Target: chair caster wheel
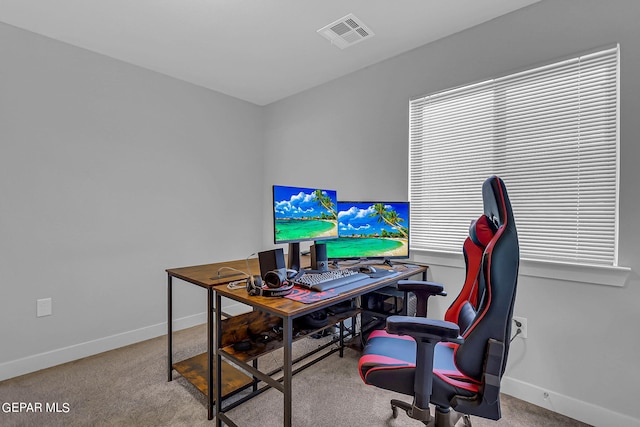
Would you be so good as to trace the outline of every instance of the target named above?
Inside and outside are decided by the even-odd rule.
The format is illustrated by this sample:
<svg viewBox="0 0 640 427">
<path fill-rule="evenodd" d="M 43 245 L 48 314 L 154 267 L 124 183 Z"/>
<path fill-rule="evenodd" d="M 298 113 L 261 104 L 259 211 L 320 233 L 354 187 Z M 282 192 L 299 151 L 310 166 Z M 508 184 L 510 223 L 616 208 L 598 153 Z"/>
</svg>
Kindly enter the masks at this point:
<svg viewBox="0 0 640 427">
<path fill-rule="evenodd" d="M 392 405 L 392 418 L 396 419 L 398 416 L 398 410 L 396 406 Z"/>
</svg>

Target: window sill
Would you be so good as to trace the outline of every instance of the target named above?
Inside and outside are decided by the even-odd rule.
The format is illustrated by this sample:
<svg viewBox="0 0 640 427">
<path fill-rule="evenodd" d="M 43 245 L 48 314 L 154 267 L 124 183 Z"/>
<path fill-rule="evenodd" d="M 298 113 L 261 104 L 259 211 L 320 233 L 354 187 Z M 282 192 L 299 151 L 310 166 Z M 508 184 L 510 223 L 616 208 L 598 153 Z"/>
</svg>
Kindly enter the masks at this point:
<svg viewBox="0 0 640 427">
<path fill-rule="evenodd" d="M 520 276 L 526 276 L 601 285 L 619 287 L 624 287 L 631 270 L 627 267 L 600 266 L 543 261 L 538 261 L 521 258 L 519 270 Z M 436 252 L 412 250 L 412 260 L 417 263 L 426 264 L 431 266 L 438 265 L 451 267 L 464 268 L 464 259 L 461 253 Z"/>
</svg>

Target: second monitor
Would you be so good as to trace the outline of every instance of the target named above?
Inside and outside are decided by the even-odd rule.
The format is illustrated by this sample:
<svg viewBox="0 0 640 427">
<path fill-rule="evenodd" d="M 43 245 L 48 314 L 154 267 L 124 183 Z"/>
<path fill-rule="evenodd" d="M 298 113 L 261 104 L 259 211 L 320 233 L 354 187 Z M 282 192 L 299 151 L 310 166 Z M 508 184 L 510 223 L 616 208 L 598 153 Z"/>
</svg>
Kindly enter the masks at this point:
<svg viewBox="0 0 640 427">
<path fill-rule="evenodd" d="M 339 239 L 326 241 L 327 257 L 332 260 L 355 259 L 386 259 L 409 258 L 409 221 L 410 207 L 409 202 L 382 202 L 378 201 L 362 202 L 344 202 L 340 201 L 337 205 L 338 209 L 338 223 Z"/>
</svg>

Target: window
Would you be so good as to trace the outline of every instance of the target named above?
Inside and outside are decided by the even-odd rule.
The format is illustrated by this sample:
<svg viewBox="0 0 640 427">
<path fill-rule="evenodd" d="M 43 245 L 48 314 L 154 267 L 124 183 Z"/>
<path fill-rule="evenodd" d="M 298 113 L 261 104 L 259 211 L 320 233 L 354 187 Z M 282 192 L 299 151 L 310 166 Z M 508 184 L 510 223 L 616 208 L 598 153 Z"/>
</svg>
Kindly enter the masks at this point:
<svg viewBox="0 0 640 427">
<path fill-rule="evenodd" d="M 509 193 L 519 234 L 521 255 L 523 259 L 607 266 L 617 266 L 619 142 L 618 137 L 618 79 L 619 47 L 615 47 L 510 75 L 414 99 L 410 103 L 410 148 L 411 248 L 417 250 L 459 252 L 466 236 L 470 220 L 475 219 L 482 211 L 481 184 L 488 177 L 494 173 L 504 180 Z"/>
</svg>

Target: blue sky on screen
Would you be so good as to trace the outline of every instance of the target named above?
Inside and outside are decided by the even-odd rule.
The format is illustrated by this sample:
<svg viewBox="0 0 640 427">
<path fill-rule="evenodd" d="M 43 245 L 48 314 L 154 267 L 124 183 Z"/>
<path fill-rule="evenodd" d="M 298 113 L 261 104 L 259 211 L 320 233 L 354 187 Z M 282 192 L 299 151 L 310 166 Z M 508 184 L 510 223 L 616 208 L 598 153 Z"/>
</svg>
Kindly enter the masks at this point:
<svg viewBox="0 0 640 427">
<path fill-rule="evenodd" d="M 378 223 L 378 216 L 370 217 L 375 211 L 373 208 L 376 202 L 338 202 L 338 218 L 339 234 L 342 236 L 365 234 L 378 234 L 384 229 L 390 232 L 395 230 L 394 228 L 383 222 Z M 383 203 L 387 208 L 395 210 L 398 214 L 405 221 L 400 224 L 405 227 L 409 227 L 408 208 L 407 203 Z"/>
<path fill-rule="evenodd" d="M 276 218 L 295 218 L 319 216 L 323 213 L 330 213 L 314 200 L 313 195 L 315 189 L 309 188 L 294 187 L 278 186 L 274 186 L 274 209 Z M 321 190 L 324 194 L 329 196 L 336 205 L 336 191 L 330 190 Z"/>
</svg>

